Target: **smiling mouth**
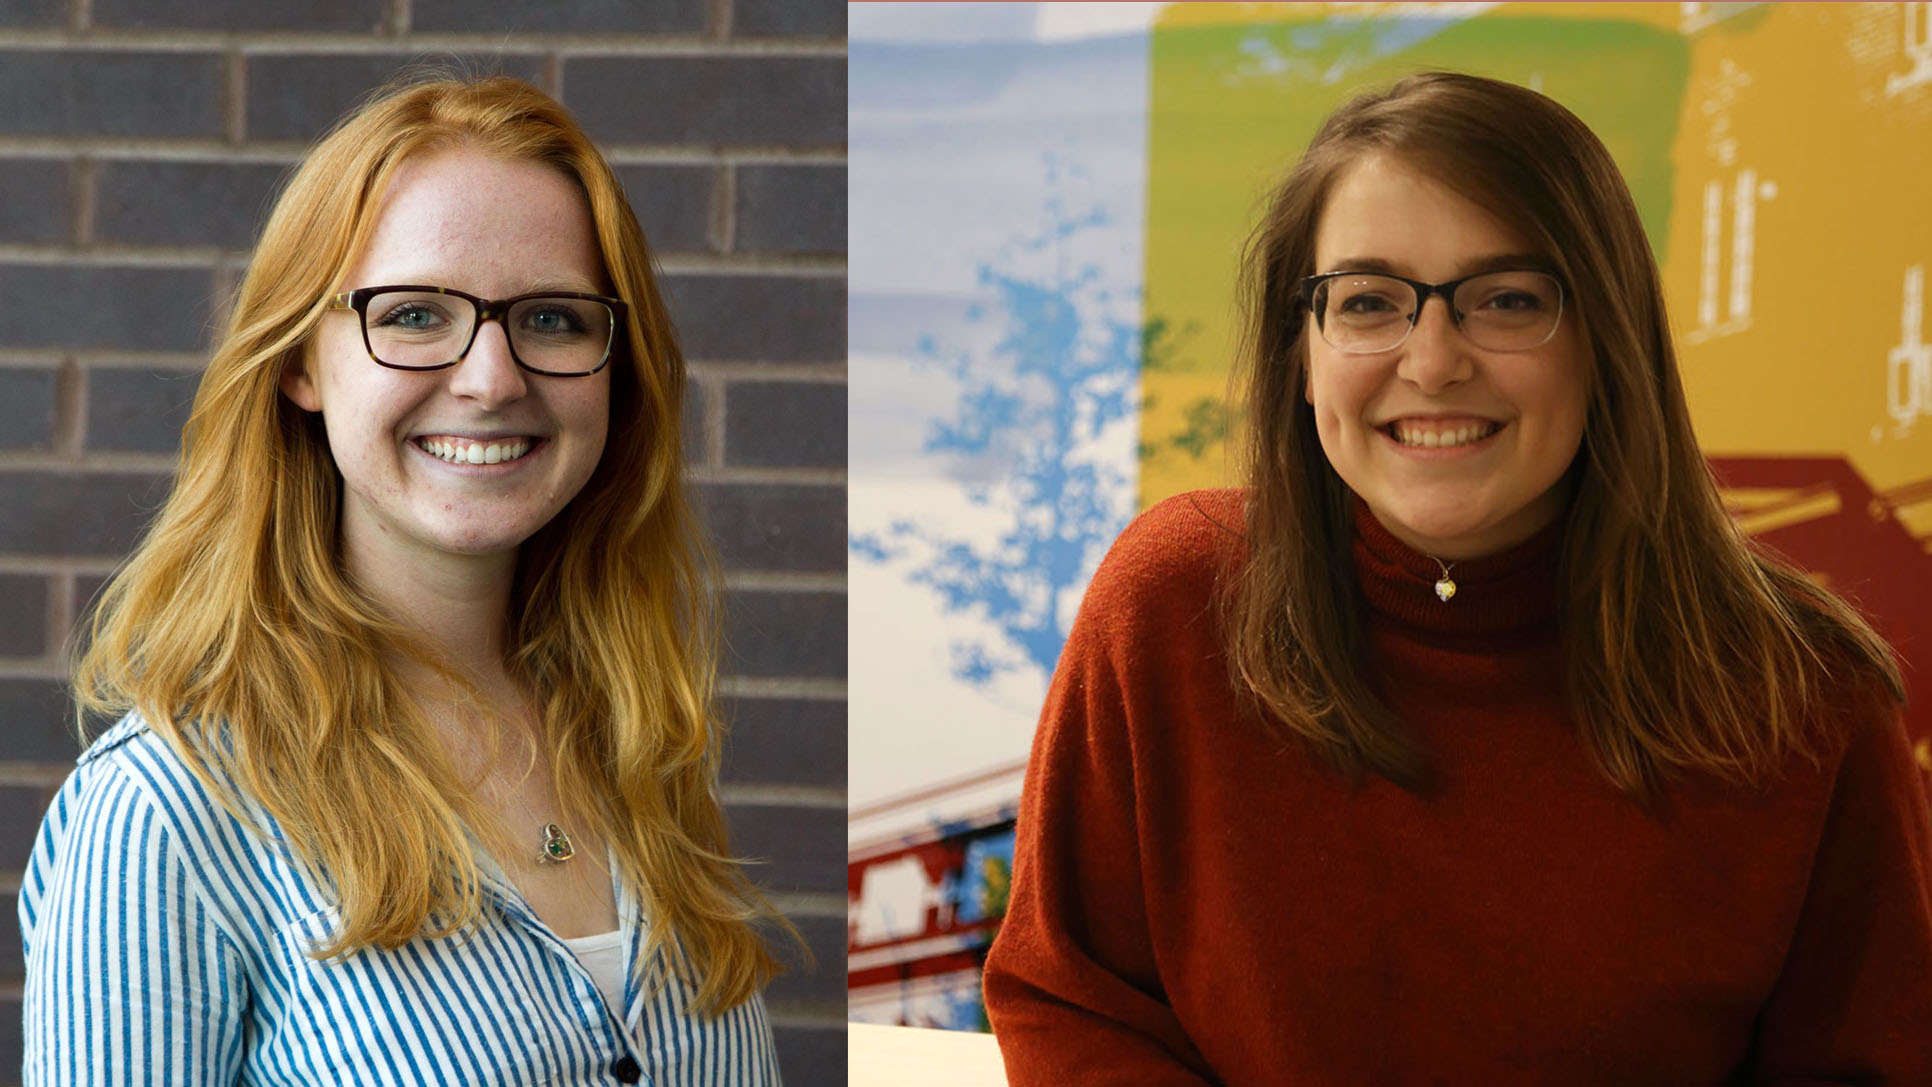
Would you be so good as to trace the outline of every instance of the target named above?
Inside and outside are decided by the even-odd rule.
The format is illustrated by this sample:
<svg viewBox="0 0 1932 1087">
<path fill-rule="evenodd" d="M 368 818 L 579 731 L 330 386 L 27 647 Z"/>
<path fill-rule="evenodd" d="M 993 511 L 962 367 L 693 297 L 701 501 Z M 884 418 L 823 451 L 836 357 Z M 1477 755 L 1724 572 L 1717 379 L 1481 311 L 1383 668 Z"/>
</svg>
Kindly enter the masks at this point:
<svg viewBox="0 0 1932 1087">
<path fill-rule="evenodd" d="M 1380 428 L 1400 445 L 1421 448 L 1450 448 L 1474 444 L 1491 436 L 1503 428 L 1501 423 L 1481 421 L 1440 424 L 1414 420 L 1398 420 Z"/>
<path fill-rule="evenodd" d="M 527 437 L 504 438 L 482 441 L 450 436 L 426 436 L 414 440 L 418 447 L 449 464 L 491 465 L 514 461 L 526 456 L 536 444 L 534 439 Z"/>
</svg>

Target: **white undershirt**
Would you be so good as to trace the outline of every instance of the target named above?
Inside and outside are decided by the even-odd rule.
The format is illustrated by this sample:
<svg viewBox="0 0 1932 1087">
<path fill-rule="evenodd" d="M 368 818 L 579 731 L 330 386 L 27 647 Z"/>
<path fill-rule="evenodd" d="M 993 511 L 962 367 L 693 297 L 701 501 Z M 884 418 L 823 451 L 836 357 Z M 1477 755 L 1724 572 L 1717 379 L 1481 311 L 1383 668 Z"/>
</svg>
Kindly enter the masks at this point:
<svg viewBox="0 0 1932 1087">
<path fill-rule="evenodd" d="M 569 939 L 562 941 L 583 965 L 606 1000 L 612 1014 L 621 1020 L 624 1013 L 624 994 L 625 964 L 622 958 L 624 930 L 618 929 L 605 933 Z"/>
</svg>

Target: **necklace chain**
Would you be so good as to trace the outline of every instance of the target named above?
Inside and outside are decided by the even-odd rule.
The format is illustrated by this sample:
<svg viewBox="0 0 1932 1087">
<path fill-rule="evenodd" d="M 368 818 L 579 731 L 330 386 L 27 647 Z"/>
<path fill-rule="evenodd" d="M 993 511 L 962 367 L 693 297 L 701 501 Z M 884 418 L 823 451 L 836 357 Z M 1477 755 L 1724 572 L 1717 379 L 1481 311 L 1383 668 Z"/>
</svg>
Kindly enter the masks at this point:
<svg viewBox="0 0 1932 1087">
<path fill-rule="evenodd" d="M 540 865 L 561 865 L 576 857 L 576 849 L 566 829 L 560 823 L 539 819 L 530 804 L 503 779 L 500 769 L 491 770 L 490 776 L 511 795 L 532 821 L 537 824 L 541 845 L 534 859 Z"/>
</svg>

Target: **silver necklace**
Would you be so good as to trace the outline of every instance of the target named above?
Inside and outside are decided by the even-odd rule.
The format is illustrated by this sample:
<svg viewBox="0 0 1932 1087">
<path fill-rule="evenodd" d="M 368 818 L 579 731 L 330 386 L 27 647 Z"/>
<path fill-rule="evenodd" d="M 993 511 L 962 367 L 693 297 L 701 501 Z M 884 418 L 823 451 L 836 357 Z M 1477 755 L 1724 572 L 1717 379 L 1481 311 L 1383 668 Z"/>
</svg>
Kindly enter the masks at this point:
<svg viewBox="0 0 1932 1087">
<path fill-rule="evenodd" d="M 576 854 L 572 843 L 566 831 L 557 823 L 543 823 L 540 829 L 544 839 L 542 849 L 537 858 L 538 864 L 562 864 L 572 859 Z"/>
<path fill-rule="evenodd" d="M 576 851 L 567 831 L 557 822 L 538 821 L 542 844 L 535 858 L 538 865 L 563 864 L 576 857 Z M 535 812 L 521 796 L 512 792 L 519 805 L 532 820 L 537 820 Z M 500 771 L 492 771 L 492 776 L 507 789 L 509 784 L 501 777 Z"/>
<path fill-rule="evenodd" d="M 1434 590 L 1440 601 L 1446 603 L 1454 597 L 1457 591 L 1457 584 L 1450 576 L 1450 572 L 1453 568 L 1454 563 L 1446 564 L 1439 559 L 1429 556 L 1439 567 L 1441 571 L 1441 577 L 1434 583 Z"/>
</svg>

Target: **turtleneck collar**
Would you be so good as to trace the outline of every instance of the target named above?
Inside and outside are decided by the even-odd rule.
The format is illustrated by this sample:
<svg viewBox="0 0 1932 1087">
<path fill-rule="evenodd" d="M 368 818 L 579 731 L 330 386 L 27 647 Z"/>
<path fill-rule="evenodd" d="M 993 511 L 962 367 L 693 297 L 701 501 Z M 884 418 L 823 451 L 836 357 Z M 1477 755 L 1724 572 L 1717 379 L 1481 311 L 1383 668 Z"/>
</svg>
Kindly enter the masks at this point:
<svg viewBox="0 0 1932 1087">
<path fill-rule="evenodd" d="M 1387 530 L 1358 497 L 1353 502 L 1354 533 L 1353 556 L 1358 579 L 1371 612 L 1417 630 L 1450 635 L 1507 635 L 1554 627 L 1557 598 L 1557 571 L 1563 522 L 1559 520 L 1522 543 L 1493 555 L 1453 562 L 1449 576 L 1456 582 L 1456 594 L 1448 601 L 1439 600 L 1434 587 L 1443 574 L 1436 560 L 1405 545 Z"/>
</svg>

